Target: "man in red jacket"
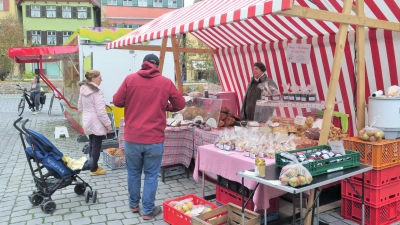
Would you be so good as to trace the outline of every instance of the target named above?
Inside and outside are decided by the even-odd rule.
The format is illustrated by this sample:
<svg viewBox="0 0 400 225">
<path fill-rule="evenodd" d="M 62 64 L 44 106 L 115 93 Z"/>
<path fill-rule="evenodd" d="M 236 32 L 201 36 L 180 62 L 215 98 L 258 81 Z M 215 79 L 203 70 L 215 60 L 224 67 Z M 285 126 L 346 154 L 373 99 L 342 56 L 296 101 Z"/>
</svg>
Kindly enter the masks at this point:
<svg viewBox="0 0 400 225">
<path fill-rule="evenodd" d="M 116 93 L 113 97 L 113 104 L 118 107 L 124 107 L 124 117 L 125 125 L 124 130 L 126 165 L 127 163 L 129 200 L 130 206 L 132 212 L 139 212 L 139 207 L 141 183 L 141 175 L 143 170 L 145 175 L 142 199 L 142 205 L 144 214 L 143 219 L 148 220 L 152 219 L 161 213 L 161 206 L 155 206 L 155 196 L 158 185 L 158 175 L 164 150 L 164 131 L 166 127 L 166 111 L 174 112 L 182 110 L 185 106 L 185 101 L 181 94 L 170 79 L 162 76 L 158 69 L 159 59 L 155 54 L 150 54 L 145 56 L 141 69 L 135 73 L 128 75 L 125 79 Z"/>
</svg>

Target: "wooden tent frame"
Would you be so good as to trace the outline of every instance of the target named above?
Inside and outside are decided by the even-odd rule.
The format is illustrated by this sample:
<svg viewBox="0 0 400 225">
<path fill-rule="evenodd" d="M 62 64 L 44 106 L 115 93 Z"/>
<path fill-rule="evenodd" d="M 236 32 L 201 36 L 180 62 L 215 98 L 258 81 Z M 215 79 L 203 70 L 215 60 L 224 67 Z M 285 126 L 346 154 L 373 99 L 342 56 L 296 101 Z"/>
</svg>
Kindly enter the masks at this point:
<svg viewBox="0 0 400 225">
<path fill-rule="evenodd" d="M 364 10 L 364 0 L 355 0 L 356 4 L 355 6 L 352 4 L 353 0 L 343 0 L 343 7 L 342 12 L 334 12 L 323 10 L 315 9 L 294 5 L 292 0 L 290 4 L 290 10 L 277 12 L 272 14 L 284 16 L 303 18 L 341 23 L 339 29 L 337 36 L 336 45 L 327 98 L 326 99 L 325 112 L 323 118 L 323 123 L 319 141 L 319 145 L 327 144 L 330 128 L 335 102 L 335 97 L 339 81 L 340 72 L 345 48 L 347 33 L 349 25 L 356 25 L 357 68 L 357 126 L 358 130 L 362 129 L 365 125 L 365 32 L 365 27 L 383 29 L 400 32 L 400 23 L 393 22 L 365 17 Z M 167 42 L 168 38 L 163 38 L 161 46 L 145 46 L 133 45 L 121 47 L 119 49 L 160 51 L 160 64 L 159 68 L 161 72 L 164 64 L 165 52 L 173 52 L 177 82 L 179 91 L 183 92 L 179 62 L 179 52 L 196 53 L 205 53 L 214 54 L 217 50 L 209 49 L 179 48 L 179 40 L 175 37 L 171 37 L 171 41 L 172 47 L 167 47 Z M 311 224 L 311 215 L 309 214 L 306 219 L 305 224 Z M 313 202 L 308 200 L 307 208 L 311 207 Z M 311 190 L 310 196 L 314 196 L 315 190 Z M 350 15 L 350 11 L 354 11 L 357 15 Z"/>
</svg>

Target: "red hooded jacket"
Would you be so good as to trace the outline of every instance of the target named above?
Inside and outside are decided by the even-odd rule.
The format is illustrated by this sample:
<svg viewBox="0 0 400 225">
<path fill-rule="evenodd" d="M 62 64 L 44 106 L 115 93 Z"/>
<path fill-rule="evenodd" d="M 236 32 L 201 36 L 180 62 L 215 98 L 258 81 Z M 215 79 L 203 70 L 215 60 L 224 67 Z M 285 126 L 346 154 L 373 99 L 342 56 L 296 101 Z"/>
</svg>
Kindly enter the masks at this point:
<svg viewBox="0 0 400 225">
<path fill-rule="evenodd" d="M 157 67 L 149 62 L 144 62 L 141 69 L 135 73 L 128 75 L 125 79 L 116 93 L 113 97 L 113 104 L 118 107 L 124 107 L 124 120 L 125 124 L 124 131 L 124 139 L 129 142 L 140 144 L 154 144 L 163 142 L 165 138 L 164 131 L 166 127 L 166 111 L 175 112 L 181 110 L 185 107 L 185 101 L 182 95 L 177 89 L 171 80 L 161 75 Z"/>
</svg>

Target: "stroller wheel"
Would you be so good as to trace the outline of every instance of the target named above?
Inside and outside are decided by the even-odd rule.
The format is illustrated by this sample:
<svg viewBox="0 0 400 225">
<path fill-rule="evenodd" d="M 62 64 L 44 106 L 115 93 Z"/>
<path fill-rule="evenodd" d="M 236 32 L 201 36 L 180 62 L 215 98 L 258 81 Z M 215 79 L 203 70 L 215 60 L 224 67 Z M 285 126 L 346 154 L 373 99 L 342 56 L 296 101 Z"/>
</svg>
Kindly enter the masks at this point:
<svg viewBox="0 0 400 225">
<path fill-rule="evenodd" d="M 86 190 L 85 195 L 85 202 L 88 203 L 89 203 L 89 200 L 91 196 L 91 192 L 93 191 L 89 190 Z"/>
<path fill-rule="evenodd" d="M 33 206 L 37 206 L 41 204 L 43 200 L 43 197 L 39 195 L 35 194 L 30 195 L 28 196 L 29 200 Z"/>
<path fill-rule="evenodd" d="M 45 202 L 41 207 L 44 213 L 48 214 L 52 214 L 56 209 L 56 203 L 52 201 L 47 201 L 49 202 Z"/>
<path fill-rule="evenodd" d="M 83 184 L 77 184 L 74 189 L 74 192 L 78 195 L 83 195 L 85 194 L 86 186 Z"/>
<path fill-rule="evenodd" d="M 97 199 L 97 191 L 96 190 L 92 190 L 92 202 L 95 203 L 96 203 Z"/>
</svg>

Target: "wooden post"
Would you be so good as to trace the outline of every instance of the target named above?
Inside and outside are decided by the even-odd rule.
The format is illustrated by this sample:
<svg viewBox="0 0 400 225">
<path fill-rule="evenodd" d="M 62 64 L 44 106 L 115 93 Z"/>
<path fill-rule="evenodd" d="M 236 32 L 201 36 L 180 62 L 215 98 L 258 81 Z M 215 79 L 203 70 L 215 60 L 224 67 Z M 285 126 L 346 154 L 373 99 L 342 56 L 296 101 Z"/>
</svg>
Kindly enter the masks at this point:
<svg viewBox="0 0 400 225">
<path fill-rule="evenodd" d="M 176 77 L 176 81 L 178 85 L 178 89 L 182 94 L 183 92 L 183 86 L 181 78 L 181 72 L 179 56 L 178 47 L 178 42 L 176 37 L 174 36 L 172 36 L 171 39 L 172 46 L 174 59 L 175 69 Z"/>
<path fill-rule="evenodd" d="M 357 127 L 360 131 L 365 125 L 365 28 L 361 25 L 357 25 L 356 30 L 356 41 L 357 51 L 356 55 L 357 59 Z M 364 0 L 356 0 L 356 10 L 357 16 L 364 17 Z"/>
<path fill-rule="evenodd" d="M 162 41 L 161 49 L 160 51 L 160 55 L 159 60 L 160 58 L 159 69 L 160 73 L 162 74 L 164 64 L 165 60 L 165 56 L 167 45 L 168 38 L 163 38 Z"/>
<path fill-rule="evenodd" d="M 331 73 L 331 77 L 329 85 L 328 94 L 326 100 L 326 104 L 323 118 L 323 122 L 319 141 L 319 145 L 327 144 L 331 124 L 332 116 L 335 104 L 336 91 L 338 86 L 341 67 L 344 54 L 344 50 L 346 42 L 348 28 L 349 24 L 340 24 L 340 26 L 337 38 L 333 64 Z M 342 14 L 349 14 L 352 9 L 352 0 L 344 0 L 344 2 Z M 307 208 L 311 208 L 313 203 L 315 193 L 315 189 L 311 189 L 310 194 L 309 200 L 307 203 Z M 312 215 L 309 213 L 305 221 L 305 225 L 312 225 Z M 337 16 L 341 16 L 339 13 Z"/>
</svg>

